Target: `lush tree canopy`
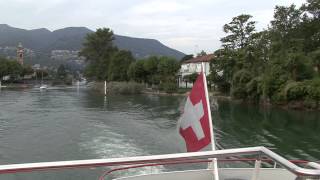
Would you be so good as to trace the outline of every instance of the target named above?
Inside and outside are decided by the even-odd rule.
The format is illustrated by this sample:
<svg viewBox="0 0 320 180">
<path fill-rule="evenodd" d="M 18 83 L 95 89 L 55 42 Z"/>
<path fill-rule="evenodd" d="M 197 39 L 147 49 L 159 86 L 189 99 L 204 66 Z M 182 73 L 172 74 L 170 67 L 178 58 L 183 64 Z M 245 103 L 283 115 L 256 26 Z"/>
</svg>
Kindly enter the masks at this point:
<svg viewBox="0 0 320 180">
<path fill-rule="evenodd" d="M 0 58 L 0 80 L 5 76 L 9 75 L 9 76 L 13 77 L 17 77 L 22 76 L 27 74 L 31 74 L 33 72 L 31 68 L 27 66 L 23 66 L 16 61 L 14 60 L 9 60 L 4 58 Z"/>
<path fill-rule="evenodd" d="M 266 101 L 274 103 L 286 103 L 292 101 L 303 101 L 304 103 L 313 107 L 319 105 L 320 89 L 320 15 L 320 1 L 316 0 L 308 0 L 302 7 L 298 8 L 294 5 L 288 7 L 280 6 L 276 6 L 274 13 L 274 17 L 269 28 L 260 32 L 256 32 L 255 23 L 250 15 L 241 15 L 233 18 L 231 22 L 222 27 L 228 36 L 222 38 L 223 48 L 215 52 L 216 58 L 211 64 L 211 75 L 210 79 L 215 82 L 219 89 L 225 93 L 229 93 L 235 98 L 259 101 Z M 218 72 L 224 72 L 220 76 Z"/>
</svg>

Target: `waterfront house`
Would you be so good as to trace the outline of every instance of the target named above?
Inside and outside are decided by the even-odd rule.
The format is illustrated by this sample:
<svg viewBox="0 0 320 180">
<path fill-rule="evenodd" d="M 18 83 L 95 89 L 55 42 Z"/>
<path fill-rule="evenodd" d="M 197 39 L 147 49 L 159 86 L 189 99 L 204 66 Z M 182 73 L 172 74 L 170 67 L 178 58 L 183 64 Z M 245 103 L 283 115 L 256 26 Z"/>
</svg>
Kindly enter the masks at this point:
<svg viewBox="0 0 320 180">
<path fill-rule="evenodd" d="M 191 88 L 193 85 L 193 83 L 187 81 L 185 77 L 192 74 L 197 73 L 198 75 L 201 71 L 201 65 L 203 62 L 204 68 L 204 72 L 207 77 L 210 73 L 210 62 L 214 57 L 213 53 L 208 55 L 206 55 L 193 58 L 186 61 L 181 64 L 181 67 L 179 73 L 179 87 L 184 87 Z"/>
</svg>

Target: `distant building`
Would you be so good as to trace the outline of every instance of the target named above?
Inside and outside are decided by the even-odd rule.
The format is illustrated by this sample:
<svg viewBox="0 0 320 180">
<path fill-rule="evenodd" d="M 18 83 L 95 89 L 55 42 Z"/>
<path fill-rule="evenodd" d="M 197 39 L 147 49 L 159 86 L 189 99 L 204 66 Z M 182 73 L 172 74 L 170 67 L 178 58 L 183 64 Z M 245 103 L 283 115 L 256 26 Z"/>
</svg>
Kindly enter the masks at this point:
<svg viewBox="0 0 320 180">
<path fill-rule="evenodd" d="M 20 42 L 17 48 L 17 60 L 22 66 L 24 62 L 24 49 L 21 43 Z"/>
<path fill-rule="evenodd" d="M 76 60 L 81 59 L 79 60 L 83 59 L 83 57 L 79 57 L 79 51 L 67 50 L 52 50 L 51 53 L 51 59 L 56 60 Z"/>
<path fill-rule="evenodd" d="M 31 67 L 35 70 L 39 70 L 41 67 L 41 65 L 39 64 L 35 64 Z"/>
<path fill-rule="evenodd" d="M 193 58 L 182 63 L 179 74 L 179 87 L 186 87 L 190 88 L 194 85 L 192 83 L 188 82 L 186 82 L 184 77 L 191 74 L 195 73 L 199 73 L 198 74 L 202 71 L 202 63 L 204 66 L 204 72 L 207 77 L 210 73 L 210 62 L 214 57 L 213 53 L 208 55 L 201 56 L 199 57 Z"/>
</svg>

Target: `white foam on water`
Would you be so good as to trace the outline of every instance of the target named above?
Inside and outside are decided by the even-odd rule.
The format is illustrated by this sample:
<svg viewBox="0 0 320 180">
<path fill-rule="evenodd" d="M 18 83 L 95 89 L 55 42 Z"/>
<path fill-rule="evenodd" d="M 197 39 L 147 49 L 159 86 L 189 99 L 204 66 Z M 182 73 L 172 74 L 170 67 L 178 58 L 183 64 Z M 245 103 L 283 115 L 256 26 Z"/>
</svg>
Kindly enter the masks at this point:
<svg viewBox="0 0 320 180">
<path fill-rule="evenodd" d="M 90 134 L 86 133 L 82 134 L 83 141 L 79 144 L 81 148 L 88 151 L 98 158 L 115 158 L 124 157 L 139 156 L 143 156 L 150 155 L 148 152 L 140 148 L 129 139 L 125 136 L 114 132 L 104 124 L 94 124 L 94 130 L 91 129 Z M 134 169 L 131 169 L 113 173 L 112 175 L 118 177 L 137 175 L 155 173 L 159 173 L 165 170 L 163 166 L 158 166 L 156 167 L 146 167 Z M 95 132 L 93 137 L 91 132 Z"/>
</svg>

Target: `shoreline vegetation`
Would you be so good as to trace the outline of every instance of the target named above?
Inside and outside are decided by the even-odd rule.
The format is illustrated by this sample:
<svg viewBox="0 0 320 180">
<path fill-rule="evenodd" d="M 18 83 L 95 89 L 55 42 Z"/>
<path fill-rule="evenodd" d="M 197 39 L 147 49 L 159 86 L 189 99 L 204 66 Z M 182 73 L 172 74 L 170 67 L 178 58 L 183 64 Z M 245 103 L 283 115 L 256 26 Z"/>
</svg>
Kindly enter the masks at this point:
<svg viewBox="0 0 320 180">
<path fill-rule="evenodd" d="M 170 92 L 170 93 L 163 91 L 158 90 L 160 89 L 153 89 L 150 87 L 146 87 L 146 84 L 142 84 L 134 82 L 107 82 L 107 95 L 115 95 L 119 94 L 124 95 L 128 95 L 143 94 L 148 95 L 171 96 L 179 96 L 186 97 L 191 89 L 180 89 L 175 92 Z M 320 110 L 320 108 L 316 109 L 312 108 L 309 108 L 303 104 L 303 101 L 296 101 L 286 104 L 273 104 L 266 102 L 260 103 L 259 106 L 264 107 L 276 107 L 284 109 L 302 110 L 307 111 L 315 111 Z M 249 104 L 253 105 L 257 103 L 250 101 L 246 101 L 239 99 L 235 99 L 230 96 L 222 94 L 216 91 L 209 91 L 209 95 L 211 100 L 213 98 L 217 100 L 230 101 L 236 103 L 245 104 Z M 104 95 L 104 82 L 90 82 L 90 88 Z"/>
<path fill-rule="evenodd" d="M 307 109 L 320 110 L 320 5 L 320 1 L 316 0 L 309 0 L 300 7 L 297 7 L 293 4 L 287 7 L 283 6 L 276 6 L 274 12 L 274 18 L 265 30 L 259 31 L 256 30 L 256 22 L 252 20 L 252 16 L 247 14 L 243 14 L 233 18 L 231 22 L 223 26 L 223 29 L 226 34 L 221 40 L 223 48 L 214 52 L 215 58 L 211 63 L 211 73 L 208 78 L 216 85 L 218 90 L 224 94 L 230 94 L 231 98 L 247 102 L 265 105 L 271 104 L 292 109 Z"/>
<path fill-rule="evenodd" d="M 320 110 L 320 2 L 316 0 L 308 0 L 301 7 L 297 7 L 293 4 L 289 6 L 275 6 L 274 17 L 266 29 L 260 31 L 256 31 L 256 23 L 251 15 L 245 14 L 232 18 L 231 22 L 222 26 L 226 36 L 221 38 L 222 48 L 214 52 L 214 57 L 210 63 L 210 73 L 207 78 L 209 86 L 219 92 L 218 94 L 238 102 L 251 103 L 264 106 L 273 105 L 291 109 Z M 135 59 L 131 52 L 118 49 L 113 43 L 114 38 L 113 31 L 107 28 L 102 28 L 87 36 L 82 49 L 80 55 L 86 58 L 88 64 L 84 75 L 91 81 L 122 82 L 122 85 L 115 83 L 109 87 L 110 91 L 128 93 L 134 92 L 154 94 L 181 94 L 181 90 L 177 84 L 177 80 L 181 63 L 194 57 L 191 55 L 187 55 L 179 61 L 170 57 L 160 57 L 152 56 L 141 59 Z M 192 74 L 187 77 L 183 77 L 184 81 L 192 83 L 197 75 Z M 207 54 L 203 51 L 198 56 Z"/>
<path fill-rule="evenodd" d="M 264 106 L 274 106 L 289 109 L 312 110 L 320 110 L 320 0 L 307 0 L 301 7 L 297 7 L 293 4 L 289 6 L 276 6 L 274 10 L 274 17 L 268 26 L 261 31 L 257 31 L 256 26 L 257 22 L 252 20 L 252 15 L 242 14 L 234 18 L 222 27 L 227 36 L 221 38 L 222 47 L 214 52 L 214 57 L 210 62 L 210 73 L 207 77 L 210 95 L 221 98 L 239 102 Z M 181 64 L 185 61 L 193 58 L 193 55 L 187 55 L 180 60 L 163 56 L 149 56 L 142 59 L 136 59 L 131 52 L 119 49 L 113 42 L 115 38 L 112 30 L 108 28 L 99 28 L 96 32 L 88 34 L 84 40 L 83 47 L 79 54 L 86 59 L 86 69 L 80 74 L 85 76 L 92 84 L 92 88 L 104 93 L 104 81 L 108 82 L 107 94 L 137 94 L 141 93 L 163 95 L 185 95 L 189 89 L 183 89 L 178 87 L 177 81 Z M 34 74 L 38 79 L 42 76 L 55 79 L 57 84 L 67 84 L 72 82 L 72 76 L 65 67 L 61 66 L 53 72 L 42 71 L 34 71 L 31 67 L 23 66 L 13 61 L 0 57 L 0 79 L 8 76 L 13 79 Z M 193 83 L 197 76 L 197 72 L 183 77 L 184 82 Z M 198 56 L 207 55 L 203 50 Z"/>
</svg>

